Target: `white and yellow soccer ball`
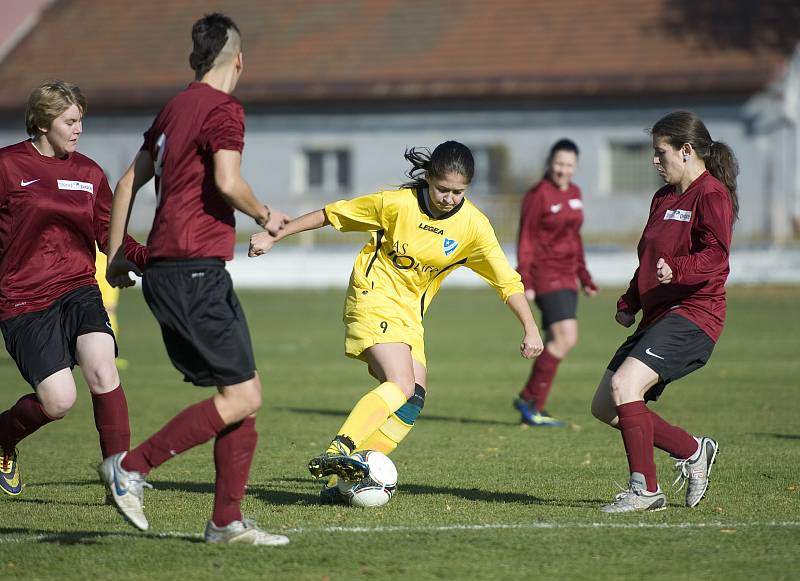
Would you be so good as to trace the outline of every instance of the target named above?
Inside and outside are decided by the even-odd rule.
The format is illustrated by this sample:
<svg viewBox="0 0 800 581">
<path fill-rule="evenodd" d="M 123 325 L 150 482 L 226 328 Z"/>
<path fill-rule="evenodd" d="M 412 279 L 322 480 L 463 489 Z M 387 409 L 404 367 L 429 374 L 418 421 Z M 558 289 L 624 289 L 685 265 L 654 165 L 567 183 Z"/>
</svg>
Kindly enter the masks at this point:
<svg viewBox="0 0 800 581">
<path fill-rule="evenodd" d="M 347 500 L 351 506 L 362 507 L 379 507 L 385 505 L 393 496 L 397 487 L 397 470 L 393 462 L 383 453 L 372 450 L 354 452 L 351 457 L 369 465 L 369 475 L 360 481 L 355 483 L 340 479 L 337 486 L 342 494 Z"/>
</svg>

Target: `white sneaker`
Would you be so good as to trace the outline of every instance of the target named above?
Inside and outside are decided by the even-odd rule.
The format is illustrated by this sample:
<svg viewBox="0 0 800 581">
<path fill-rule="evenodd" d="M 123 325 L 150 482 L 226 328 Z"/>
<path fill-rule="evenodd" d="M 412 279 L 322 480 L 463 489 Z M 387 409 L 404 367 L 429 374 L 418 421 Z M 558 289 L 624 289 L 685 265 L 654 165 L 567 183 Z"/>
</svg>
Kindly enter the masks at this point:
<svg viewBox="0 0 800 581">
<path fill-rule="evenodd" d="M 143 511 L 143 488 L 153 488 L 138 471 L 125 471 L 120 465 L 127 452 L 122 452 L 108 457 L 98 467 L 98 472 L 101 479 L 107 488 L 110 496 L 119 511 L 128 521 L 141 530 L 146 530 L 150 527 Z"/>
<path fill-rule="evenodd" d="M 243 518 L 242 520 L 233 521 L 224 527 L 218 527 L 210 520 L 207 525 L 204 536 L 206 543 L 219 544 L 235 543 L 255 545 L 276 546 L 289 544 L 289 540 L 286 536 L 269 533 L 258 528 L 252 519 Z"/>
<path fill-rule="evenodd" d="M 664 510 L 667 505 L 667 500 L 665 494 L 660 490 L 660 486 L 656 492 L 649 492 L 646 487 L 644 475 L 635 471 L 630 477 L 629 486 L 626 490 L 616 496 L 613 502 L 602 507 L 601 511 L 607 513 L 621 513 L 647 511 L 657 511 Z"/>
<path fill-rule="evenodd" d="M 718 442 L 708 437 L 702 437 L 699 446 L 700 453 L 694 461 L 687 459 L 676 459 L 675 469 L 678 473 L 673 486 L 680 482 L 679 490 L 686 484 L 686 492 L 685 505 L 690 508 L 697 506 L 704 496 L 708 488 L 711 470 L 719 450 Z"/>
</svg>

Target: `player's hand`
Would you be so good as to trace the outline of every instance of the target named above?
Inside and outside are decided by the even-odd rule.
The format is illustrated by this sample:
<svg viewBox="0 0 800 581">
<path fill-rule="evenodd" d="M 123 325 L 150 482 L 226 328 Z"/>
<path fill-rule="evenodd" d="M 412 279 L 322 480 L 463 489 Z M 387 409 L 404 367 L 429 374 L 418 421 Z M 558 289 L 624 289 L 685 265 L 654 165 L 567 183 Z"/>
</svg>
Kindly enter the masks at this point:
<svg viewBox="0 0 800 581">
<path fill-rule="evenodd" d="M 290 217 L 281 211 L 274 209 L 270 209 L 270 220 L 264 225 L 264 229 L 275 238 L 282 227 L 290 221 Z"/>
<path fill-rule="evenodd" d="M 248 256 L 251 257 L 256 257 L 266 253 L 271 249 L 276 241 L 275 237 L 267 231 L 251 234 Z"/>
<path fill-rule="evenodd" d="M 529 302 L 533 302 L 535 299 L 536 292 L 532 289 L 526 289 L 524 294 L 526 298 Z"/>
<path fill-rule="evenodd" d="M 616 312 L 615 319 L 619 324 L 626 328 L 631 326 L 635 321 L 635 315 L 626 310 L 620 310 Z"/>
<path fill-rule="evenodd" d="M 543 352 L 544 348 L 543 342 L 537 328 L 533 332 L 526 333 L 520 346 L 520 350 L 521 356 L 527 359 L 531 359 L 537 357 Z"/>
<path fill-rule="evenodd" d="M 141 278 L 142 273 L 136 264 L 126 258 L 121 250 L 108 262 L 106 273 L 106 280 L 113 288 L 127 288 L 135 285 L 135 281 L 130 277 L 129 273 L 132 272 Z"/>
<path fill-rule="evenodd" d="M 667 284 L 671 282 L 673 278 L 673 271 L 667 263 L 664 258 L 659 258 L 656 265 L 656 275 L 658 280 L 660 284 Z"/>
<path fill-rule="evenodd" d="M 597 295 L 599 291 L 599 289 L 593 281 L 585 285 L 582 285 L 582 290 L 585 295 L 589 297 L 593 297 Z"/>
</svg>

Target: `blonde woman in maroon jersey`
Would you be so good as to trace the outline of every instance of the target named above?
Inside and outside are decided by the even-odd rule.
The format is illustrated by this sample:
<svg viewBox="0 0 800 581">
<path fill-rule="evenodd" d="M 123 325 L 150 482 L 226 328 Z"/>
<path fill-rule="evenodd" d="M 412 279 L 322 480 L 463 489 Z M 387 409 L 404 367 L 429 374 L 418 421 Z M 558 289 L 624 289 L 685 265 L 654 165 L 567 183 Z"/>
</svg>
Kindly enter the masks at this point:
<svg viewBox="0 0 800 581">
<path fill-rule="evenodd" d="M 674 112 L 660 119 L 651 130 L 654 152 L 654 166 L 667 185 L 654 194 L 648 220 L 638 246 L 639 265 L 627 291 L 618 301 L 616 322 L 630 328 L 639 309 L 643 314 L 638 329 L 620 347 L 609 364 L 592 402 L 592 415 L 621 431 L 630 470 L 629 487 L 601 510 L 608 513 L 663 510 L 668 502 L 657 481 L 653 447 L 667 451 L 676 461 L 677 477 L 675 482 L 686 486 L 685 506 L 696 507 L 707 490 L 710 473 L 719 449 L 717 442 L 708 436 L 696 437 L 666 421 L 649 409 L 645 402 L 657 400 L 667 385 L 706 364 L 722 331 L 725 319 L 725 284 L 729 271 L 729 253 L 733 226 L 739 210 L 736 190 L 737 162 L 729 146 L 713 140 L 703 122 L 692 112 Z"/>
<path fill-rule="evenodd" d="M 575 345 L 578 337 L 577 310 L 578 282 L 587 296 L 594 296 L 598 289 L 586 267 L 580 229 L 583 222 L 583 207 L 581 191 L 572 181 L 577 165 L 579 151 L 577 145 L 569 139 L 561 139 L 552 146 L 547 160 L 545 177 L 525 195 L 521 212 L 517 253 L 518 267 L 528 300 L 535 301 L 542 315 L 542 326 L 546 331 L 546 348 L 535 362 L 528 380 L 514 403 L 523 423 L 538 427 L 556 427 L 564 424 L 550 415 L 544 409 L 558 366 Z"/>
<path fill-rule="evenodd" d="M 116 343 L 95 278 L 95 245 L 107 251 L 107 231 L 112 194 L 103 171 L 96 163 L 76 151 L 87 101 L 76 85 L 54 80 L 35 88 L 29 97 L 25 124 L 31 139 L 0 149 L 0 323 L 7 348 L 21 374 L 34 390 L 0 415 L 0 490 L 14 497 L 22 492 L 16 445 L 48 422 L 63 418 L 76 402 L 76 387 L 71 368 L 78 364 L 90 389 L 103 458 L 129 449 L 130 432 L 126 400 L 115 365 Z M 125 256 L 139 265 L 145 265 L 146 249 L 127 236 L 124 245 Z"/>
</svg>

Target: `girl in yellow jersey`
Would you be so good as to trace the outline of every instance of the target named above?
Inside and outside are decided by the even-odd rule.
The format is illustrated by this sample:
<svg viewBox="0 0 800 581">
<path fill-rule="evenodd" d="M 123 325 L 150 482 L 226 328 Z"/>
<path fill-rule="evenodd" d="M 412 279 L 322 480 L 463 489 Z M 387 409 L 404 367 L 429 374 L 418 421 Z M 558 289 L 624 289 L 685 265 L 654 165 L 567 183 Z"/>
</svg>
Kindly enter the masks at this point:
<svg viewBox="0 0 800 581">
<path fill-rule="evenodd" d="M 437 146 L 432 153 L 412 148 L 404 156 L 413 165 L 407 175 L 413 180 L 398 190 L 382 191 L 349 200 L 338 201 L 291 221 L 275 238 L 264 232 L 251 236 L 250 257 L 266 253 L 275 242 L 289 235 L 330 225 L 338 230 L 372 232 L 372 237 L 356 258 L 346 298 L 343 319 L 346 327 L 345 354 L 366 361 L 370 373 L 382 383 L 358 401 L 326 452 L 309 461 L 309 470 L 315 478 L 334 475 L 356 482 L 367 475 L 369 467 L 349 457 L 354 450 L 369 449 L 390 453 L 411 429 L 424 404 L 426 385 L 426 364 L 422 324 L 425 311 L 447 275 L 462 265 L 470 268 L 495 289 L 523 326 L 523 338 L 519 348 L 522 356 L 529 359 L 541 354 L 543 345 L 517 272 L 510 266 L 486 217 L 464 197 L 474 173 L 474 161 L 469 148 L 452 140 Z M 322 494 L 323 500 L 330 499 L 325 490 Z"/>
</svg>

